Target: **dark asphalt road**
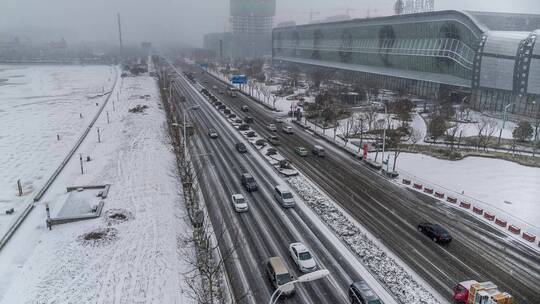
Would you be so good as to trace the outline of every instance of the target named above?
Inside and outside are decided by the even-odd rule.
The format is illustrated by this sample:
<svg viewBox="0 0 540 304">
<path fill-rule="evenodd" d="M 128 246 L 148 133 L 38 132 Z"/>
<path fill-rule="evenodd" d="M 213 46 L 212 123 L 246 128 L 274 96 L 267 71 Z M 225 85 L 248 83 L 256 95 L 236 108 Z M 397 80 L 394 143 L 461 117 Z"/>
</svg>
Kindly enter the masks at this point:
<svg viewBox="0 0 540 304">
<path fill-rule="evenodd" d="M 350 283 L 361 276 L 347 259 L 342 259 L 340 253 L 334 246 L 332 242 L 319 233 L 318 228 L 294 209 L 283 210 L 272 198 L 271 190 L 277 183 L 282 183 L 269 168 L 264 169 L 253 154 L 239 154 L 234 148 L 234 143 L 239 141 L 241 135 L 236 132 L 228 132 L 224 121 L 220 120 L 219 115 L 207 102 L 194 92 L 183 79 L 174 85 L 175 91 L 187 96 L 189 105 L 200 104 L 202 109 L 188 113 L 197 126 L 195 135 L 190 143 L 190 148 L 199 176 L 200 187 L 211 219 L 217 235 L 222 235 L 222 229 L 226 229 L 226 235 L 230 235 L 230 243 L 236 244 L 235 257 L 226 262 L 226 269 L 233 286 L 236 297 L 240 298 L 248 294 L 241 303 L 266 303 L 273 291 L 264 272 L 263 262 L 269 257 L 279 255 L 285 260 L 288 268 L 295 277 L 301 275 L 293 263 L 288 253 L 288 245 L 293 242 L 301 241 L 309 247 L 317 258 L 320 267 L 328 269 L 332 274 L 329 278 L 297 286 L 297 295 L 279 303 L 347 303 L 347 289 Z M 230 202 L 230 196 L 235 193 L 242 193 L 250 202 L 250 211 L 241 215 L 234 211 Z M 242 172 L 251 172 L 257 180 L 260 190 L 251 194 L 246 192 L 240 183 L 239 177 Z M 206 133 L 210 127 L 219 131 L 220 139 L 210 139 Z M 223 242 L 221 250 L 226 253 L 227 242 Z"/>
<path fill-rule="evenodd" d="M 277 132 L 283 143 L 276 148 L 302 172 L 324 190 L 332 199 L 338 203 L 436 290 L 450 300 L 452 289 L 456 282 L 471 279 L 482 281 L 490 280 L 513 295 L 516 303 L 540 303 L 540 256 L 533 250 L 473 216 L 439 202 L 432 198 L 403 188 L 389 182 L 365 166 L 324 141 L 294 126 L 295 132 L 292 136 Z M 222 101 L 238 113 L 242 113 L 240 107 L 247 104 L 250 108 L 249 116 L 256 118 L 252 128 L 262 136 L 267 136 L 271 133 L 265 127 L 277 114 L 241 94 L 238 98 L 232 98 L 212 92 Z M 455 239 L 447 246 L 439 246 L 416 231 L 416 225 L 422 221 L 429 221 L 439 223 L 448 229 Z M 315 144 L 325 146 L 329 155 L 325 158 L 318 158 L 311 155 L 304 158 L 294 153 L 294 148 L 301 145 L 309 149 Z M 209 82 L 204 84 L 211 92 L 213 84 L 224 90 L 227 86 L 210 75 L 197 73 L 196 78 Z"/>
</svg>

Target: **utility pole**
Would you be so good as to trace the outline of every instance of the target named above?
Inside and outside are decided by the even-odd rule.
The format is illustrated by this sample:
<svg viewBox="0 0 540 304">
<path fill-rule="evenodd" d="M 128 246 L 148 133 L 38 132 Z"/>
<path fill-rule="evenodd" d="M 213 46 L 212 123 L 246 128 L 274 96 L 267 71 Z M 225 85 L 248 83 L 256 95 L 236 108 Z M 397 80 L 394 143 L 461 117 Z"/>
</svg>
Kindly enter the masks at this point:
<svg viewBox="0 0 540 304">
<path fill-rule="evenodd" d="M 98 143 L 101 143 L 100 138 L 100 130 L 98 126 L 97 131 L 98 139 Z"/>
<path fill-rule="evenodd" d="M 121 22 L 120 15 L 121 14 L 117 13 L 118 30 L 119 34 L 119 38 L 120 54 L 120 62 L 122 61 L 123 55 L 123 48 L 122 35 Z"/>
<path fill-rule="evenodd" d="M 81 174 L 84 174 L 83 163 L 82 154 L 80 154 L 80 164 Z"/>
</svg>

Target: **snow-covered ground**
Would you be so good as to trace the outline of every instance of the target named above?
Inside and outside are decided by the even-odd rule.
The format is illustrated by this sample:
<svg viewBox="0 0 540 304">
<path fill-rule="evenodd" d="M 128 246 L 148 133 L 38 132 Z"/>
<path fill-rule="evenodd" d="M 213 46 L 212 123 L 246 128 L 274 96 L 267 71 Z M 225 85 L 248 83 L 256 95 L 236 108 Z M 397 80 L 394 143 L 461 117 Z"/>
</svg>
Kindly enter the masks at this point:
<svg viewBox="0 0 540 304">
<path fill-rule="evenodd" d="M 116 111 L 108 104 L 105 110 L 109 112 L 111 123 L 107 124 L 105 111 L 95 125 L 101 129 L 101 143 L 97 142 L 94 129 L 83 143 L 78 152 L 92 157 L 92 161 L 84 163 L 85 175 L 80 174 L 78 157 L 70 162 L 41 202 L 35 208 L 14 237 L 0 253 L 0 303 L 193 303 L 188 296 L 182 274 L 189 270 L 184 250 L 178 248 L 190 248 L 183 240 L 190 232 L 182 201 L 180 181 L 177 176 L 174 155 L 171 151 L 166 132 L 165 117 L 161 107 L 157 85 L 154 79 L 146 76 L 119 80 L 117 88 L 121 97 L 116 103 Z M 109 195 L 105 201 L 104 214 L 98 219 L 56 226 L 49 232 L 45 226 L 44 202 L 49 202 L 53 214 L 62 209 L 65 186 L 112 183 Z M 100 241 L 85 240 L 84 235 L 92 231 L 105 232 L 106 239 Z M 144 113 L 129 113 L 128 109 L 137 105 L 149 105 Z M 122 213 L 128 216 L 126 221 L 114 220 L 107 216 L 114 213 Z M 19 119 L 32 120 L 33 113 L 29 111 L 27 115 Z M 151 98 L 146 100 L 140 96 L 149 94 Z M 59 127 L 64 128 L 62 123 L 58 122 Z M 45 106 L 42 111 L 50 109 Z"/>
<path fill-rule="evenodd" d="M 461 124 L 457 134 L 459 135 L 459 132 L 462 132 L 462 136 L 465 137 L 478 136 L 478 122 L 482 119 L 487 119 L 491 120 L 495 122 L 495 132 L 494 136 L 498 137 L 502 128 L 502 131 L 501 138 L 508 139 L 513 139 L 512 131 L 518 126 L 515 122 L 509 121 L 503 122 L 502 118 L 490 117 L 486 116 L 486 115 L 476 111 L 471 111 L 469 117 L 472 122 L 470 123 L 463 123 Z M 503 128 L 504 123 L 504 130 Z"/>
<path fill-rule="evenodd" d="M 514 217 L 540 228 L 540 169 L 520 165 L 513 162 L 495 159 L 476 157 L 470 157 L 457 161 L 447 161 L 420 154 L 403 153 L 398 157 L 397 169 L 402 176 L 409 176 L 417 180 L 422 180 L 432 185 L 447 189 L 454 192 L 454 196 L 458 196 L 464 191 L 464 199 L 484 206 L 485 210 L 490 210 L 503 218 L 510 220 Z"/>
<path fill-rule="evenodd" d="M 15 208 L 15 213 L 10 216 L 0 215 L 0 234 L 4 233 L 9 225 L 32 199 L 34 195 L 41 187 L 67 154 L 99 109 L 96 103 L 101 104 L 107 96 L 95 97 L 112 88 L 115 73 L 114 68 L 107 66 L 66 66 L 54 65 L 48 66 L 0 65 L 0 87 L 0 213 L 4 214 L 5 209 Z M 18 197 L 17 182 L 20 178 L 23 188 L 23 197 Z M 56 140 L 59 134 L 60 140 Z"/>
</svg>

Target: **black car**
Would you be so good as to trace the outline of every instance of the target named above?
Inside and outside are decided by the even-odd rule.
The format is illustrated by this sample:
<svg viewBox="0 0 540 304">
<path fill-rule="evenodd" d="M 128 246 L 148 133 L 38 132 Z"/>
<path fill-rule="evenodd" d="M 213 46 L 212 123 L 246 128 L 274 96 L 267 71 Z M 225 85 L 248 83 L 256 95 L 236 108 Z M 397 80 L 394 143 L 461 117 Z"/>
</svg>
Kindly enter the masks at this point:
<svg viewBox="0 0 540 304">
<path fill-rule="evenodd" d="M 239 130 L 242 131 L 250 130 L 249 129 L 249 125 L 245 124 L 243 124 L 239 126 Z"/>
<path fill-rule="evenodd" d="M 249 192 L 257 191 L 258 187 L 256 182 L 254 178 L 251 174 L 247 173 L 243 173 L 241 176 L 241 182 L 242 184 L 246 189 Z"/>
<path fill-rule="evenodd" d="M 425 222 L 418 224 L 418 231 L 422 232 L 424 234 L 429 237 L 434 241 L 438 243 L 448 243 L 452 241 L 452 238 L 448 231 L 442 227 L 440 225 L 426 222 Z"/>
<path fill-rule="evenodd" d="M 226 108 L 226 106 L 222 104 L 223 105 L 219 105 L 218 108 L 220 110 L 225 110 Z"/>
<path fill-rule="evenodd" d="M 364 280 L 360 280 L 355 282 L 350 285 L 348 295 L 349 293 L 349 299 L 351 304 L 384 304 L 368 285 Z"/>
<path fill-rule="evenodd" d="M 236 114 L 231 114 L 227 116 L 229 117 L 227 118 L 231 119 L 235 119 L 237 117 Z"/>
<path fill-rule="evenodd" d="M 247 153 L 247 149 L 245 145 L 242 143 L 237 143 L 235 146 L 236 150 L 241 153 Z"/>
<path fill-rule="evenodd" d="M 257 136 L 257 135 L 254 131 L 250 131 L 246 133 L 246 136 L 249 138 L 253 138 Z"/>
<path fill-rule="evenodd" d="M 226 109 L 223 110 L 223 113 L 227 115 L 230 115 L 232 113 L 231 110 L 226 108 Z"/>
<path fill-rule="evenodd" d="M 253 117 L 247 116 L 244 118 L 244 122 L 247 123 L 253 123 L 254 121 Z"/>
<path fill-rule="evenodd" d="M 245 105 L 241 107 L 241 110 L 244 112 L 248 112 L 249 111 L 249 107 Z"/>
</svg>

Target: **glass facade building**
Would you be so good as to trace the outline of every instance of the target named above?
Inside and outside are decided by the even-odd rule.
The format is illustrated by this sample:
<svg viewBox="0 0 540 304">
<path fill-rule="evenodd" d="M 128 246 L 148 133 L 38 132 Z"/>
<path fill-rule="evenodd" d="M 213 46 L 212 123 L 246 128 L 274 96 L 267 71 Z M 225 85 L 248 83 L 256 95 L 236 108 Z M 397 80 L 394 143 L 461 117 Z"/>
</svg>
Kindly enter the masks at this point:
<svg viewBox="0 0 540 304">
<path fill-rule="evenodd" d="M 495 18 L 504 20 L 506 31 L 493 30 L 478 20 L 488 19 L 489 13 L 482 13 L 451 11 L 432 12 L 337 22 L 276 28 L 273 32 L 272 43 L 273 59 L 277 62 L 284 62 L 343 70 L 354 77 L 362 79 L 375 79 L 384 87 L 398 89 L 437 99 L 441 94 L 468 97 L 475 106 L 496 111 L 501 103 L 532 103 L 532 107 L 512 107 L 515 114 L 532 115 L 538 113 L 538 105 L 532 102 L 537 99 L 540 83 L 531 83 L 531 79 L 535 79 L 540 62 L 536 62 L 534 43 L 530 47 L 529 42 L 536 39 L 535 28 L 540 22 L 540 15 L 496 14 Z M 491 96 L 486 104 L 484 94 L 494 90 L 505 91 L 510 97 Z M 528 64 L 527 68 L 522 68 L 524 63 Z M 477 98 L 484 98 L 480 103 Z"/>
</svg>

